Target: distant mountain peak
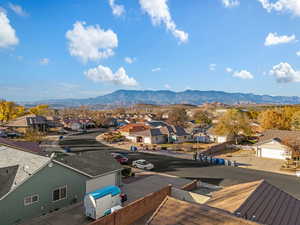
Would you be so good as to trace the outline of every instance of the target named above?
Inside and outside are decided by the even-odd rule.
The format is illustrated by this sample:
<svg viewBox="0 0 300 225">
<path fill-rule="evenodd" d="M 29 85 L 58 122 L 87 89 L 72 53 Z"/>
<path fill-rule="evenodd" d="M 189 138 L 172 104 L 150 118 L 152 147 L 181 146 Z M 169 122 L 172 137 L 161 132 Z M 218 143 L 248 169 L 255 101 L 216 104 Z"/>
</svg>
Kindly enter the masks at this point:
<svg viewBox="0 0 300 225">
<path fill-rule="evenodd" d="M 289 97 L 281 96 L 259 95 L 248 93 L 230 93 L 222 91 L 208 90 L 209 91 L 191 90 L 187 90 L 180 92 L 176 92 L 169 90 L 127 90 L 121 89 L 112 93 L 93 98 L 81 99 L 65 99 L 42 101 L 37 102 L 34 104 L 46 104 L 64 106 L 69 107 L 73 106 L 90 105 L 117 106 L 130 106 L 136 104 L 153 104 L 158 105 L 175 104 L 179 104 L 183 103 L 186 104 L 199 105 L 208 102 L 219 102 L 227 104 L 232 104 L 244 102 L 262 104 L 300 104 L 300 98 L 296 96 Z"/>
</svg>

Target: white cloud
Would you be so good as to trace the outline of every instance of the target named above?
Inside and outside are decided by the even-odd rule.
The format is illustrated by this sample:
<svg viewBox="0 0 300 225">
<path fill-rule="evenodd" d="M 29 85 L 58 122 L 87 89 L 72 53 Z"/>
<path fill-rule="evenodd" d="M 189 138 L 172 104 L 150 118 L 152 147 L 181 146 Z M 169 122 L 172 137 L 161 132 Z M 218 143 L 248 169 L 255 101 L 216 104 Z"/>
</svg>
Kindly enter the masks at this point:
<svg viewBox="0 0 300 225">
<path fill-rule="evenodd" d="M 232 76 L 235 77 L 243 79 L 253 79 L 254 77 L 251 73 L 245 70 L 240 70 L 242 71 L 235 71 Z"/>
<path fill-rule="evenodd" d="M 116 16 L 120 16 L 125 13 L 125 9 L 123 5 L 116 4 L 115 1 L 116 0 L 109 0 L 109 4 L 112 9 L 113 14 Z"/>
<path fill-rule="evenodd" d="M 225 69 L 226 72 L 230 73 L 234 70 L 233 69 L 228 67 L 228 68 Z"/>
<path fill-rule="evenodd" d="M 94 68 L 92 68 L 84 72 L 85 76 L 89 79 L 95 82 L 107 82 L 112 83 L 117 85 L 132 86 L 136 86 L 138 85 L 137 81 L 133 78 L 129 77 L 126 73 L 125 69 L 121 66 L 114 74 L 112 71 L 109 67 L 104 67 L 106 66 L 99 65 L 98 67 Z"/>
<path fill-rule="evenodd" d="M 289 64 L 285 62 L 281 62 L 280 64 L 274 66 L 270 72 L 270 76 L 271 75 L 275 76 L 277 82 L 280 83 L 281 83 L 300 82 L 300 71 L 295 71 L 290 64 Z"/>
<path fill-rule="evenodd" d="M 20 5 L 9 3 L 9 8 L 17 14 L 17 15 L 25 17 L 26 16 L 28 16 L 28 14 Z"/>
<path fill-rule="evenodd" d="M 240 4 L 239 0 L 222 0 L 223 5 L 227 8 L 231 8 L 239 6 Z"/>
<path fill-rule="evenodd" d="M 153 25 L 158 25 L 162 23 L 165 24 L 166 28 L 178 39 L 180 43 L 184 43 L 188 41 L 188 37 L 189 37 L 188 33 L 187 33 L 182 30 L 177 29 L 177 25 L 175 23 L 172 18 L 167 4 L 167 0 L 139 0 L 142 10 L 146 12 L 151 18 Z"/>
<path fill-rule="evenodd" d="M 4 12 L 5 11 L 0 11 L 0 48 L 6 48 L 14 46 L 18 44 L 19 42 L 18 38 L 17 38 L 15 30 L 11 25 L 9 20 L 7 16 Z"/>
<path fill-rule="evenodd" d="M 218 65 L 215 64 L 210 64 L 209 67 L 210 72 L 211 71 L 215 71 L 216 70 L 216 66 Z"/>
<path fill-rule="evenodd" d="M 102 30 L 99 25 L 93 26 L 85 26 L 86 22 L 79 22 L 74 23 L 72 30 L 67 31 L 66 37 L 69 41 L 69 51 L 71 55 L 80 58 L 84 62 L 91 60 L 95 61 L 113 56 L 114 54 L 113 49 L 118 46 L 118 39 L 116 34 L 111 30 Z"/>
<path fill-rule="evenodd" d="M 135 62 L 136 60 L 136 58 L 126 57 L 125 56 L 124 61 L 127 62 L 129 64 L 131 64 Z"/>
<path fill-rule="evenodd" d="M 288 36 L 286 35 L 280 36 L 279 37 L 277 33 L 269 33 L 265 40 L 265 46 L 270 46 L 274 45 L 290 43 L 296 41 L 296 36 L 294 35 Z"/>
<path fill-rule="evenodd" d="M 44 58 L 40 59 L 39 63 L 42 65 L 48 65 L 50 61 L 50 59 L 48 58 Z"/>
<path fill-rule="evenodd" d="M 161 68 L 157 67 L 159 68 L 154 68 L 153 67 L 152 72 L 157 72 L 161 70 Z"/>
<path fill-rule="evenodd" d="M 282 12 L 287 12 L 291 13 L 296 16 L 300 16 L 300 1 L 298 0 L 278 0 L 274 2 L 270 2 L 270 0 L 257 0 L 263 5 L 261 6 L 269 12 L 273 11 Z"/>
<path fill-rule="evenodd" d="M 171 89 L 171 86 L 168 84 L 166 84 L 163 86 L 167 89 Z"/>
<path fill-rule="evenodd" d="M 300 51 L 297 51 L 296 54 L 298 56 L 300 56 Z"/>
</svg>

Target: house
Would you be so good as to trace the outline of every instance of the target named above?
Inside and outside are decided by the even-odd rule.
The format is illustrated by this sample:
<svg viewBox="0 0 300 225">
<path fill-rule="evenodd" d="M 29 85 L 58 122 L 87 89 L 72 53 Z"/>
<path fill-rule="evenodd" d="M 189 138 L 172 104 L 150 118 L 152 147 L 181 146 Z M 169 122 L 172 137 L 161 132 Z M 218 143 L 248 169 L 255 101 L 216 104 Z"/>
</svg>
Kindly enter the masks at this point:
<svg viewBox="0 0 300 225">
<path fill-rule="evenodd" d="M 299 146 L 300 148 L 300 131 L 275 130 L 268 130 L 264 132 L 263 133 L 261 137 L 260 137 L 258 142 L 256 145 L 256 155 L 259 157 L 271 158 L 276 159 L 281 159 L 285 160 L 286 159 L 299 158 L 300 154 L 298 147 Z"/>
<path fill-rule="evenodd" d="M 235 139 L 234 135 L 222 135 L 216 134 L 213 127 L 211 128 L 207 131 L 207 135 L 209 136 L 211 142 L 219 143 L 219 144 L 227 142 L 234 141 Z"/>
<path fill-rule="evenodd" d="M 59 118 L 54 116 L 47 116 L 46 118 L 45 116 L 47 125 L 49 128 L 55 128 L 64 126 L 60 123 L 60 122 Z"/>
<path fill-rule="evenodd" d="M 65 128 L 68 128 L 75 131 L 77 130 L 91 128 L 95 128 L 96 126 L 96 125 L 91 119 L 85 118 L 75 118 L 77 119 L 70 118 L 67 118 L 63 119 L 63 124 Z"/>
<path fill-rule="evenodd" d="M 184 201 L 173 198 L 174 197 L 167 196 L 154 213 L 151 218 L 147 221 L 147 225 L 184 225 L 222 225 L 256 225 L 257 223 L 240 218 L 225 211 L 202 204 L 197 204 Z"/>
<path fill-rule="evenodd" d="M 275 224 L 286 225 L 299 224 L 299 218 L 300 201 L 292 196 L 269 183 L 263 180 L 253 182 L 235 185 L 227 187 L 213 193 L 211 199 L 206 203 L 208 206 L 218 208 L 226 211 L 241 218 L 254 221 L 260 224 L 275 225 Z"/>
<path fill-rule="evenodd" d="M 194 141 L 196 141 L 198 143 L 210 143 L 211 141 L 211 140 L 210 136 L 203 132 L 199 132 L 193 135 L 194 139 Z"/>
<path fill-rule="evenodd" d="M 51 154 L 52 158 L 47 156 L 41 152 L 38 154 L 31 149 L 14 143 L 5 142 L 1 140 L 0 143 L 0 224 L 13 225 L 25 220 L 52 212 L 59 209 L 81 201 L 86 193 L 110 185 L 121 185 L 121 166 L 113 159 L 111 155 L 105 152 L 88 152 L 78 155 L 74 154 L 70 155 L 61 153 L 57 155 Z"/>
<path fill-rule="evenodd" d="M 32 129 L 37 130 L 43 132 L 47 131 L 48 127 L 47 120 L 45 117 L 32 114 L 28 114 L 30 115 L 27 115 L 11 120 L 3 126 L 10 128 L 15 129 L 20 132 L 25 133 L 27 129 Z"/>
<path fill-rule="evenodd" d="M 179 126 L 169 125 L 168 123 L 161 121 L 150 121 L 152 122 L 147 122 L 147 125 L 154 128 L 159 128 L 162 134 L 166 135 L 168 142 L 173 143 L 181 143 L 189 141 L 191 141 L 192 137 L 189 133 L 187 133 L 185 129 L 183 127 Z"/>
<path fill-rule="evenodd" d="M 118 121 L 117 119 L 112 117 L 108 117 L 107 119 L 106 117 L 102 123 L 102 126 L 105 127 L 116 127 L 118 125 Z"/>
<path fill-rule="evenodd" d="M 143 123 L 130 123 L 126 125 L 119 128 L 118 130 L 121 134 L 121 135 L 125 136 L 125 138 L 131 141 L 136 142 L 136 136 L 132 133 L 144 131 L 151 128 Z"/>
<path fill-rule="evenodd" d="M 161 130 L 157 128 L 151 128 L 146 130 L 132 133 L 133 134 L 131 135 L 136 137 L 135 142 L 139 143 L 140 142 L 147 144 L 162 144 L 167 142 L 167 140 L 166 136 L 162 133 L 161 134 Z"/>
</svg>

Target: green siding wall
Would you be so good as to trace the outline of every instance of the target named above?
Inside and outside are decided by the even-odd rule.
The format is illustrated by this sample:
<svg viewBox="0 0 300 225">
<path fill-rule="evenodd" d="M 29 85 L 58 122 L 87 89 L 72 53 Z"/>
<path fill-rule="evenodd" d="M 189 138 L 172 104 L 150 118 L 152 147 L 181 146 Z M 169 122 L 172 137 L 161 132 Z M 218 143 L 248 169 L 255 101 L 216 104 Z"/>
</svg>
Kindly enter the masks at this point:
<svg viewBox="0 0 300 225">
<path fill-rule="evenodd" d="M 27 219 L 41 215 L 62 207 L 67 206 L 73 203 L 76 197 L 78 201 L 82 201 L 85 193 L 86 181 L 89 178 L 72 170 L 55 163 L 54 162 L 52 167 L 47 166 L 37 173 L 11 193 L 0 201 L 0 225 L 12 225 L 20 222 L 20 219 Z M 54 189 L 67 184 L 67 199 L 54 202 L 52 202 L 52 193 Z M 24 206 L 24 197 L 36 194 L 38 194 L 40 198 L 38 202 L 28 206 Z"/>
</svg>

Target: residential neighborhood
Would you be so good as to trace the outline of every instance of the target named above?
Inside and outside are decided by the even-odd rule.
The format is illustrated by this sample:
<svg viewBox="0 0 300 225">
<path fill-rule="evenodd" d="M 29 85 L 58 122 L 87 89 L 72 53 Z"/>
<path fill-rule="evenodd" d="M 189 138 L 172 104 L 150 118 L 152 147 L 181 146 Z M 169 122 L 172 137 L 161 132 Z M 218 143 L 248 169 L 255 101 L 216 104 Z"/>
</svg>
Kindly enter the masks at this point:
<svg viewBox="0 0 300 225">
<path fill-rule="evenodd" d="M 38 0 L 1 0 L 0 5 L 0 225 L 292 225 L 300 225 L 300 32 L 299 28 L 300 0 L 188 0 L 74 0 L 68 1 Z"/>
</svg>

